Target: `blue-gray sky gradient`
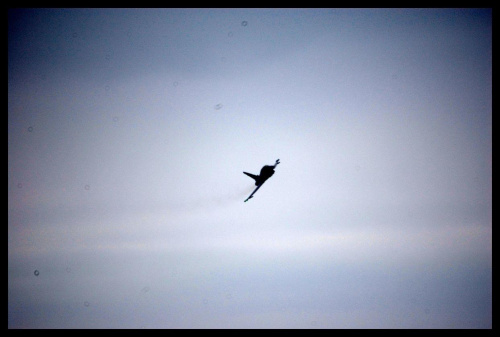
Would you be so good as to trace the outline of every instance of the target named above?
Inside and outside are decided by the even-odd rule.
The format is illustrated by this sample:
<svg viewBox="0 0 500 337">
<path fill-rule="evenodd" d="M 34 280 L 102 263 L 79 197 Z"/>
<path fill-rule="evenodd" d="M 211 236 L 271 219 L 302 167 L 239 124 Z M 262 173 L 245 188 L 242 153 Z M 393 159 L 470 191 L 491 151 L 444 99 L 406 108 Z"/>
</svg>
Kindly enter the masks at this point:
<svg viewBox="0 0 500 337">
<path fill-rule="evenodd" d="M 123 328 L 254 327 L 279 328 L 491 328 L 492 324 L 492 186 L 492 25 L 491 10 L 336 10 L 188 9 L 44 10 L 9 10 L 8 61 L 8 324 L 10 328 Z M 280 157 L 276 173 L 248 203 L 242 203 L 252 190 L 252 182 L 242 171 L 258 173 L 263 165 L 272 163 Z"/>
</svg>

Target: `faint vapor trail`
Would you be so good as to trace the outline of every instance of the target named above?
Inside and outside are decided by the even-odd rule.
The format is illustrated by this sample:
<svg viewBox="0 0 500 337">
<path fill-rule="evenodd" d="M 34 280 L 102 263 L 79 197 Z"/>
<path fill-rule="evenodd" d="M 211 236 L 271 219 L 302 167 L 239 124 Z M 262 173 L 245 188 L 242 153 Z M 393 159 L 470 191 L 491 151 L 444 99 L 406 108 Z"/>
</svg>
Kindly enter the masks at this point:
<svg viewBox="0 0 500 337">
<path fill-rule="evenodd" d="M 191 201 L 181 203 L 176 206 L 172 207 L 179 211 L 188 212 L 206 209 L 208 208 L 212 209 L 216 207 L 224 207 L 237 202 L 243 202 L 246 197 L 254 190 L 255 186 L 252 185 L 241 189 L 235 192 L 217 195 L 217 196 L 201 198 Z"/>
</svg>

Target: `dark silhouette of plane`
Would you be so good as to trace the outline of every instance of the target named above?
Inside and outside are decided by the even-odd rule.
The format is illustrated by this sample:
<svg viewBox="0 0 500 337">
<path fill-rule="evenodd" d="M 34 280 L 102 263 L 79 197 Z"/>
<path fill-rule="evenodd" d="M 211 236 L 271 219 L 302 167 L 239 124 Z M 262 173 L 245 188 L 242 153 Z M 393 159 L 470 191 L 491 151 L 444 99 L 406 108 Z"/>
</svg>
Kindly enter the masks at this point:
<svg viewBox="0 0 500 337">
<path fill-rule="evenodd" d="M 267 165 L 262 168 L 260 172 L 260 175 L 255 175 L 250 173 L 244 172 L 243 173 L 252 178 L 255 180 L 255 184 L 257 187 L 252 193 L 244 202 L 246 202 L 250 199 L 251 199 L 258 189 L 262 186 L 264 182 L 272 176 L 275 172 L 274 170 L 280 162 L 278 158 L 273 166 Z"/>
</svg>

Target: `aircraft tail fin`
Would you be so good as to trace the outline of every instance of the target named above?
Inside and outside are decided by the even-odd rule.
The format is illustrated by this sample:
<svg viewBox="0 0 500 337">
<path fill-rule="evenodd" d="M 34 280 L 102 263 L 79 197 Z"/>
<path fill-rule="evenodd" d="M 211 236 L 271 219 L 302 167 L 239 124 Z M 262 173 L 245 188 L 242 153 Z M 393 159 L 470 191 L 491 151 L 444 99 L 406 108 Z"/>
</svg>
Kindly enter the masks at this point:
<svg viewBox="0 0 500 337">
<path fill-rule="evenodd" d="M 258 176 L 250 173 L 244 172 L 243 172 L 243 173 L 257 181 L 257 179 L 260 177 Z"/>
</svg>

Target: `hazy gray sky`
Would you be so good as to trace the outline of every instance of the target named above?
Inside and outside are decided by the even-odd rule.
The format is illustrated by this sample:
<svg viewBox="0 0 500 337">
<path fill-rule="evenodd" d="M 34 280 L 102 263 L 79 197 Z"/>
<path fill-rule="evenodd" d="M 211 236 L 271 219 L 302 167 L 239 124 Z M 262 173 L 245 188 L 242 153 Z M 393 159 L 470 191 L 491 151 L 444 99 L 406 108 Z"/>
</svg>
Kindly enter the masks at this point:
<svg viewBox="0 0 500 337">
<path fill-rule="evenodd" d="M 492 10 L 398 10 L 125 9 L 8 10 L 8 327 L 18 328 L 492 328 Z M 281 162 L 274 175 L 247 204 L 243 202 L 255 186 L 243 171 L 254 173 L 279 158 Z"/>
</svg>

